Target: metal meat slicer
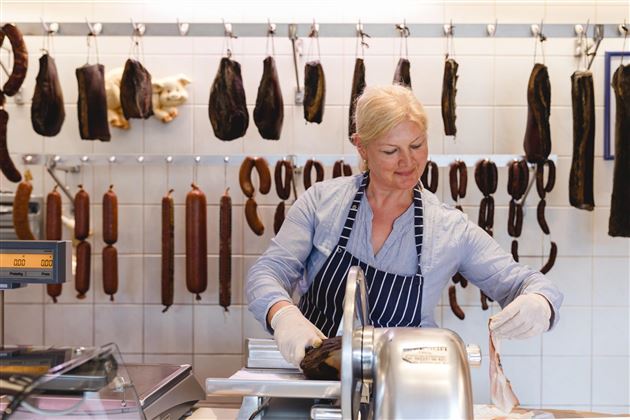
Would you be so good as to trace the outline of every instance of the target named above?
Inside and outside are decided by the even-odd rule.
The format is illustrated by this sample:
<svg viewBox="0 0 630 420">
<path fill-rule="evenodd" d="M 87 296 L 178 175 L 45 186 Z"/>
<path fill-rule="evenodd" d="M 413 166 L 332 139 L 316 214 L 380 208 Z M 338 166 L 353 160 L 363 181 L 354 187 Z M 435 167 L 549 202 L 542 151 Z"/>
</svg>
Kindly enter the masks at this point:
<svg viewBox="0 0 630 420">
<path fill-rule="evenodd" d="M 264 418 L 365 419 L 473 418 L 473 401 L 469 365 L 480 365 L 481 357 L 479 347 L 475 345 L 465 346 L 459 336 L 450 330 L 429 328 L 376 328 L 370 325 L 368 305 L 364 274 L 359 267 L 352 267 L 347 278 L 343 317 L 341 381 L 322 381 L 308 380 L 294 367 L 283 360 L 273 340 L 248 340 L 248 364 L 228 379 L 206 379 L 206 389 L 209 396 L 243 396 L 238 419 Z"/>
</svg>

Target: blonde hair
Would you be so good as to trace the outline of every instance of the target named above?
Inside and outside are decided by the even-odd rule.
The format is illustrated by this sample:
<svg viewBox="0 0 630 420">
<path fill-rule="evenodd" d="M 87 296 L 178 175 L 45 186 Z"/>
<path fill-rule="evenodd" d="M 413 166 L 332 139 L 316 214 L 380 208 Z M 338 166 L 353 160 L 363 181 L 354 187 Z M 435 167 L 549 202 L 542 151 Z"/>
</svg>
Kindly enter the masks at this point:
<svg viewBox="0 0 630 420">
<path fill-rule="evenodd" d="M 353 136 L 353 143 L 360 141 L 362 146 L 367 146 L 371 141 L 384 135 L 400 123 L 407 121 L 414 122 L 426 133 L 428 121 L 423 107 L 414 95 L 411 90 L 400 85 L 386 85 L 380 86 L 366 87 L 363 93 L 357 100 L 354 118 L 356 126 L 356 132 Z M 361 162 L 361 170 L 366 170 L 367 166 L 365 162 Z"/>
</svg>

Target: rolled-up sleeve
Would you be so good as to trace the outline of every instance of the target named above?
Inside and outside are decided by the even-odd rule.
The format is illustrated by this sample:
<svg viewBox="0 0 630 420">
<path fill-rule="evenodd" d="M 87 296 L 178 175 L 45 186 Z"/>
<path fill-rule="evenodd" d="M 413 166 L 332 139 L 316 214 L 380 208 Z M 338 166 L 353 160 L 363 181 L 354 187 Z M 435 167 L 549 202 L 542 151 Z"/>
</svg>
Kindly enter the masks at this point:
<svg viewBox="0 0 630 420">
<path fill-rule="evenodd" d="M 279 301 L 286 300 L 291 301 L 291 293 L 296 284 L 304 275 L 305 265 L 313 246 L 313 239 L 316 223 L 315 211 L 316 207 L 316 188 L 311 188 L 296 201 L 288 211 L 282 227 L 276 236 L 272 239 L 269 247 L 250 269 L 247 275 L 245 290 L 249 309 L 264 328 L 268 329 L 266 316 L 271 306 Z"/>
<path fill-rule="evenodd" d="M 536 293 L 544 296 L 552 306 L 553 311 L 550 328 L 554 327 L 559 319 L 559 310 L 564 296 L 555 285 L 539 271 L 533 269 L 523 264 L 517 263 L 510 254 L 503 250 L 496 241 L 478 226 L 467 220 L 460 244 L 460 254 L 462 258 L 460 265 L 460 273 L 478 287 L 488 296 L 499 303 L 503 308 L 521 294 Z"/>
</svg>

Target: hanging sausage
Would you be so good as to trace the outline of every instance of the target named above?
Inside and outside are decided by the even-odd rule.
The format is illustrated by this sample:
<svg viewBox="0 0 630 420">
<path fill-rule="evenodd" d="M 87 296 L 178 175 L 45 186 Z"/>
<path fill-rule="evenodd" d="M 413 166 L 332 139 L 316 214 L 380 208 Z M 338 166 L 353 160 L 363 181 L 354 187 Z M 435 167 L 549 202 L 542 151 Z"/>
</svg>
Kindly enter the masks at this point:
<svg viewBox="0 0 630 420">
<path fill-rule="evenodd" d="M 102 203 L 103 241 L 107 244 L 102 253 L 103 286 L 105 294 L 110 295 L 110 301 L 114 301 L 114 295 L 118 290 L 118 256 L 116 247 L 113 245 L 117 242 L 118 234 L 118 199 L 113 189 L 113 185 L 110 185 L 108 191 L 104 194 Z"/>
<path fill-rule="evenodd" d="M 7 22 L 0 30 L 0 45 L 1 47 L 6 37 L 11 44 L 13 56 L 13 67 L 7 79 L 0 90 L 0 169 L 6 178 L 10 181 L 16 183 L 21 181 L 22 177 L 12 160 L 8 150 L 7 127 L 9 118 L 8 114 L 4 108 L 5 104 L 5 96 L 11 97 L 18 92 L 25 79 L 28 65 L 28 52 L 21 31 L 14 25 Z"/>
<path fill-rule="evenodd" d="M 363 92 L 366 86 L 365 77 L 365 66 L 363 58 L 356 57 L 352 81 L 352 85 L 349 113 L 349 129 L 348 133 L 350 141 L 353 142 L 352 138 L 356 131 L 356 122 L 354 117 L 357 99 Z"/>
<path fill-rule="evenodd" d="M 47 195 L 46 202 L 46 213 L 45 217 L 46 223 L 45 230 L 46 234 L 45 236 L 46 240 L 60 241 L 62 237 L 62 201 L 60 193 L 57 190 L 57 186 L 56 184 L 52 191 Z M 57 297 L 59 297 L 62 291 L 62 283 L 58 283 L 54 284 L 46 284 L 47 294 L 52 298 L 53 303 L 57 303 Z"/>
<path fill-rule="evenodd" d="M 231 258 L 232 214 L 232 203 L 229 194 L 229 188 L 226 189 L 220 200 L 219 229 L 219 235 L 220 239 L 219 248 L 219 304 L 227 311 L 231 303 L 231 284 L 232 280 L 231 265 Z"/>
<path fill-rule="evenodd" d="M 164 307 L 163 312 L 164 314 L 174 302 L 174 201 L 172 195 L 174 189 L 170 189 L 165 196 L 162 197 L 161 206 L 161 302 Z"/>
<path fill-rule="evenodd" d="M 74 198 L 75 221 L 74 232 L 75 239 L 79 241 L 76 250 L 77 256 L 76 261 L 75 288 L 78 293 L 77 298 L 81 299 L 85 298 L 90 286 L 91 266 L 91 245 L 86 240 L 89 235 L 90 217 L 90 201 L 89 194 L 84 190 L 82 185 L 79 185 L 79 189 Z"/>
<path fill-rule="evenodd" d="M 206 290 L 207 286 L 207 202 L 205 194 L 201 191 L 197 185 L 193 183 L 186 197 L 185 209 L 186 241 L 186 284 L 189 291 L 196 295 L 196 300 L 201 300 L 200 294 Z"/>
<path fill-rule="evenodd" d="M 456 86 L 458 77 L 457 72 L 459 65 L 453 58 L 448 58 L 445 60 L 442 91 L 441 109 L 445 135 L 454 136 L 457 131 L 455 121 L 456 123 L 456 104 L 455 100 L 457 91 Z"/>
</svg>

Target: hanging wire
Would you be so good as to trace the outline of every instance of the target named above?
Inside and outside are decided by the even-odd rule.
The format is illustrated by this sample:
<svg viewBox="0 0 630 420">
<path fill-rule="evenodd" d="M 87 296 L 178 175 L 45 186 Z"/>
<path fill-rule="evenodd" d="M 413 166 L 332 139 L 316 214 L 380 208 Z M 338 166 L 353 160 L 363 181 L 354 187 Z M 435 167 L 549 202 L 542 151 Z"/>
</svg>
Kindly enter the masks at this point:
<svg viewBox="0 0 630 420">
<path fill-rule="evenodd" d="M 405 57 L 403 57 L 408 59 L 408 38 L 410 34 L 410 30 L 406 24 L 406 20 L 404 20 L 402 24 L 396 24 L 396 28 L 399 32 L 400 37 L 399 56 L 402 59 L 402 55 L 403 43 L 405 48 Z"/>
<path fill-rule="evenodd" d="M 99 64 L 99 53 L 97 39 L 96 35 L 92 33 L 91 33 L 87 35 L 87 55 L 86 62 L 88 65 L 90 60 L 91 44 L 91 40 L 93 37 L 95 51 L 96 61 L 97 64 Z"/>
<path fill-rule="evenodd" d="M 365 38 L 370 38 L 370 35 L 364 32 L 363 30 L 363 26 L 360 20 L 359 21 L 357 25 L 357 32 L 356 30 L 357 36 L 357 42 L 355 48 L 355 56 L 358 57 L 358 50 L 359 44 L 360 42 L 361 50 L 361 58 L 364 58 L 365 48 L 369 48 L 369 44 L 366 42 Z"/>
<path fill-rule="evenodd" d="M 545 35 L 543 33 L 543 26 L 544 22 L 542 19 L 541 21 L 538 33 L 535 37 L 534 58 L 534 64 L 536 63 L 537 51 L 537 46 L 539 41 L 541 46 L 542 64 L 545 64 L 545 59 L 544 44 L 543 44 L 547 39 Z"/>
<path fill-rule="evenodd" d="M 265 47 L 266 56 L 270 56 L 270 55 L 275 57 L 275 48 L 274 37 L 276 30 L 276 24 L 272 24 L 268 18 L 268 26 L 266 40 L 266 49 Z M 273 53 L 269 54 L 269 42 L 271 38 L 271 46 L 272 52 Z"/>
<path fill-rule="evenodd" d="M 628 29 L 626 21 L 626 19 L 624 19 L 624 22 L 621 28 L 623 29 L 624 33 L 624 38 L 622 47 L 622 51 L 621 60 L 620 64 L 623 65 L 624 58 L 626 50 L 626 43 L 628 35 Z"/>
<path fill-rule="evenodd" d="M 451 21 L 447 26 L 448 30 L 446 31 L 445 46 L 446 54 L 446 58 L 453 57 L 455 56 L 454 47 L 454 37 L 453 39 L 454 33 L 454 26 L 451 19 Z"/>
<path fill-rule="evenodd" d="M 224 159 L 224 190 L 227 190 L 227 177 L 229 158 L 230 160 L 229 156 L 225 156 Z"/>
<path fill-rule="evenodd" d="M 233 39 L 238 38 L 233 32 L 231 23 L 226 23 L 222 18 L 222 20 L 224 27 L 224 36 L 223 41 L 222 50 L 225 51 L 227 57 L 230 58 L 232 57 L 233 45 Z"/>
<path fill-rule="evenodd" d="M 317 52 L 318 60 L 322 61 L 321 60 L 320 46 L 319 39 L 319 26 L 313 18 L 313 22 L 310 28 L 309 36 L 309 46 L 307 50 L 307 61 L 309 61 L 312 56 L 313 43 L 315 43 L 317 47 Z"/>
</svg>

